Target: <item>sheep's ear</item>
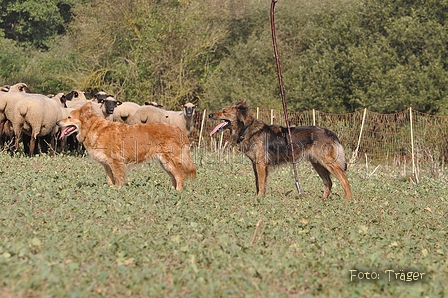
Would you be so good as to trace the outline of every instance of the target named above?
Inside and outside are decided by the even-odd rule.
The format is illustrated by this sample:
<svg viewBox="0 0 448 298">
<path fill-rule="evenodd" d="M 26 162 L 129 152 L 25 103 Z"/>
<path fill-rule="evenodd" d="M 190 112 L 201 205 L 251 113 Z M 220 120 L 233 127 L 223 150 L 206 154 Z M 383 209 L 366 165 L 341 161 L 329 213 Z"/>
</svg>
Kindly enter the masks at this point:
<svg viewBox="0 0 448 298">
<path fill-rule="evenodd" d="M 120 101 L 116 101 L 116 106 L 118 106 L 122 104 L 122 102 Z"/>
<path fill-rule="evenodd" d="M 66 101 L 67 101 L 65 95 L 62 95 L 60 99 L 60 101 L 63 105 L 64 108 L 67 108 Z"/>
<path fill-rule="evenodd" d="M 145 100 L 144 105 L 150 105 L 150 103 L 146 101 Z"/>
</svg>

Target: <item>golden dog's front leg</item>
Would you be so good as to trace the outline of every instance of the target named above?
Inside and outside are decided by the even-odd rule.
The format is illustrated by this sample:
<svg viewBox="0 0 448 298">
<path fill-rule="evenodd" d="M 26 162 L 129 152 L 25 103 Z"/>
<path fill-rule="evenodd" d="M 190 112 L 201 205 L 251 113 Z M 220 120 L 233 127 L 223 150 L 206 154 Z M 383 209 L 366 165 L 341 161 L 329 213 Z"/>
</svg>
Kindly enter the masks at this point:
<svg viewBox="0 0 448 298">
<path fill-rule="evenodd" d="M 124 184 L 126 176 L 126 165 L 121 162 L 117 161 L 113 161 L 110 165 L 111 172 L 112 174 L 112 178 L 114 182 L 115 186 L 116 184 L 119 190 Z"/>
</svg>

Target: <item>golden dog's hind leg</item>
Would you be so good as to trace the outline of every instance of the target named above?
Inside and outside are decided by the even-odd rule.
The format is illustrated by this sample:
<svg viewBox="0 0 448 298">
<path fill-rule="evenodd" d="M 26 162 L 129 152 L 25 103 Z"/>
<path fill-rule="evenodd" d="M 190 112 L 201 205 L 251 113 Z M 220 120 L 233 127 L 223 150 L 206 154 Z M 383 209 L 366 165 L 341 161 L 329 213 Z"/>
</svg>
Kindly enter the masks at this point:
<svg viewBox="0 0 448 298">
<path fill-rule="evenodd" d="M 169 175 L 171 179 L 173 188 L 174 188 L 179 191 L 183 191 L 184 179 L 183 167 L 181 163 L 181 162 L 175 159 L 169 154 L 162 154 L 160 157 L 160 163 L 162 167 Z"/>
<path fill-rule="evenodd" d="M 115 179 L 114 179 L 112 171 L 108 164 L 103 164 L 103 166 L 106 172 L 106 179 L 108 184 L 111 185 L 115 184 Z"/>
<path fill-rule="evenodd" d="M 114 184 L 117 185 L 118 189 L 120 189 L 124 184 L 126 176 L 126 165 L 121 162 L 117 161 L 114 161 L 109 165 L 111 170 L 112 176 L 114 180 Z"/>
</svg>

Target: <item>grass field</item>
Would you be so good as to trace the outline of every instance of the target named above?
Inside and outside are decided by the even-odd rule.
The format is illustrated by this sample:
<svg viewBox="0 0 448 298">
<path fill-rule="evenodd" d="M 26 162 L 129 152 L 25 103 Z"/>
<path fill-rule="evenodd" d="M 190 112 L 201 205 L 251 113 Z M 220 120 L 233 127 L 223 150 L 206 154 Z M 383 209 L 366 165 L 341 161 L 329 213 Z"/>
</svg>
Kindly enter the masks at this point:
<svg viewBox="0 0 448 298">
<path fill-rule="evenodd" d="M 219 159 L 213 154 L 194 154 L 199 177 L 188 183 L 182 195 L 171 189 L 168 175 L 155 165 L 134 168 L 129 172 L 128 184 L 119 191 L 106 185 L 104 169 L 88 157 L 64 156 L 11 157 L 4 152 L 0 158 L 0 297 L 442 297 L 448 295 L 447 230 L 448 195 L 446 175 L 435 178 L 422 172 L 418 186 L 398 168 L 381 165 L 372 175 L 372 165 L 367 176 L 365 165 L 353 165 L 348 172 L 354 196 L 353 200 L 345 202 L 339 181 L 334 181 L 333 195 L 326 201 L 321 201 L 322 185 L 316 173 L 305 163 L 299 165 L 300 182 L 306 193 L 300 196 L 296 194 L 291 167 L 279 168 L 270 175 L 267 196 L 256 198 L 253 174 L 249 162 L 237 154 Z"/>
</svg>

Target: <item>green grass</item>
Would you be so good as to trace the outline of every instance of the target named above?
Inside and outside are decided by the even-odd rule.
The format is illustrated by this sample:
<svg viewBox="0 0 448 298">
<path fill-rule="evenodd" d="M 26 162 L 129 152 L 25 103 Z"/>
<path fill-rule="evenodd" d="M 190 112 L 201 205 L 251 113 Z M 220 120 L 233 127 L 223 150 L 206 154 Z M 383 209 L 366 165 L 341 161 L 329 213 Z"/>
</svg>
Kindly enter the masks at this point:
<svg viewBox="0 0 448 298">
<path fill-rule="evenodd" d="M 129 171 L 128 184 L 119 191 L 107 185 L 103 168 L 88 157 L 61 156 L 15 157 L 0 153 L 0 297 L 427 297 L 440 297 L 448 295 L 446 280 L 448 275 L 447 252 L 447 178 L 443 175 L 436 179 L 421 173 L 419 185 L 415 184 L 396 168 L 381 166 L 367 179 L 365 166 L 355 165 L 347 172 L 355 198 L 348 202 L 343 199 L 343 191 L 338 181 L 334 181 L 333 193 L 327 201 L 321 201 L 322 185 L 318 177 L 305 162 L 299 166 L 300 182 L 306 193 L 300 197 L 296 194 L 291 167 L 279 168 L 270 175 L 267 196 L 256 198 L 251 164 L 239 155 L 219 160 L 211 154 L 201 154 L 194 156 L 199 172 L 196 180 L 188 182 L 182 195 L 171 189 L 168 176 L 156 165 L 138 167 Z M 398 272 L 416 271 L 424 273 L 422 281 L 406 282 L 388 279 L 387 270 Z M 379 273 L 379 279 L 368 281 L 350 277 L 350 270 Z"/>
</svg>

